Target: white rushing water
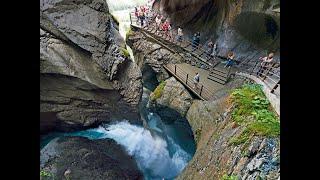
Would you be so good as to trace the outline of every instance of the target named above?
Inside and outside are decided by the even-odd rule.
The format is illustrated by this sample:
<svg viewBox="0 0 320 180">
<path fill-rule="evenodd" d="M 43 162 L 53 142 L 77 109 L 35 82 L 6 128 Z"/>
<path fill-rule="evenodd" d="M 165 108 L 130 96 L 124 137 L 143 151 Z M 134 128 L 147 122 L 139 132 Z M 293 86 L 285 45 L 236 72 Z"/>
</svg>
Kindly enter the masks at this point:
<svg viewBox="0 0 320 180">
<path fill-rule="evenodd" d="M 121 36 L 125 39 L 126 35 L 130 28 L 130 18 L 129 13 L 133 11 L 134 9 L 134 7 L 136 7 L 147 4 L 148 0 L 105 0 L 107 1 L 110 13 L 119 21 L 119 31 Z M 134 58 L 131 48 L 127 46 L 127 51 L 128 49 L 131 59 L 135 60 L 134 59 Z"/>
<path fill-rule="evenodd" d="M 104 127 L 101 126 L 97 128 L 88 130 L 89 131 L 101 134 L 99 138 L 110 138 L 115 140 L 119 144 L 125 147 L 126 151 L 135 158 L 139 167 L 144 173 L 146 179 L 172 179 L 180 173 L 187 164 L 192 157 L 186 152 L 168 136 L 167 137 L 169 141 L 168 142 L 161 137 L 157 135 L 142 127 L 130 124 L 126 121 L 122 121 L 122 122 Z M 171 151 L 172 153 L 168 152 Z"/>
</svg>

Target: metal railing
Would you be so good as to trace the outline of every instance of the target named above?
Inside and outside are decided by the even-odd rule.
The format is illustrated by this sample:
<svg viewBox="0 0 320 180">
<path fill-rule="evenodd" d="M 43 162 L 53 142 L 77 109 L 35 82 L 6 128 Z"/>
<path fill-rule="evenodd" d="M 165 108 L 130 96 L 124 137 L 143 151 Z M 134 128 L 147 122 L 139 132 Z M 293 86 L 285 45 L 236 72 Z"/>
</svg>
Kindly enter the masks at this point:
<svg viewBox="0 0 320 180">
<path fill-rule="evenodd" d="M 181 68 L 174 64 L 166 64 L 168 65 L 164 65 L 165 69 L 166 69 L 181 82 L 186 86 L 195 94 L 199 97 L 204 100 L 208 100 L 212 97 L 213 93 L 213 90 L 210 91 L 208 87 L 206 87 L 206 85 L 200 82 L 196 84 L 194 80 L 193 79 L 194 75 L 186 72 Z"/>
<path fill-rule="evenodd" d="M 134 15 L 133 11 L 130 15 L 130 21 L 131 25 L 136 21 L 135 25 L 141 29 L 172 44 L 174 44 L 182 48 L 187 51 L 197 59 L 192 58 L 192 60 L 184 60 L 188 63 L 210 71 L 211 72 L 216 65 L 220 63 L 216 58 L 226 59 L 226 57 L 220 56 L 216 56 L 214 57 L 209 54 L 208 50 L 204 49 L 202 44 L 198 44 L 195 49 L 192 46 L 194 43 L 187 38 L 183 37 L 181 42 L 176 39 L 177 35 L 177 29 L 172 29 L 170 33 L 162 31 L 157 26 L 154 21 L 155 15 L 149 17 L 148 22 L 142 28 L 139 24 L 137 17 Z M 242 61 L 235 67 L 238 71 L 247 73 L 255 76 L 263 81 L 268 85 L 271 90 L 271 93 L 274 93 L 276 89 L 280 87 L 280 74 L 277 74 L 276 71 L 280 72 L 280 63 L 268 63 L 265 65 L 261 64 L 261 61 L 257 61 L 254 63 L 250 63 L 251 59 L 247 61 Z M 181 79 L 185 85 L 193 84 L 193 82 L 188 75 L 182 69 L 175 67 L 174 72 L 173 70 L 174 75 Z M 193 91 L 205 99 L 209 99 L 212 94 L 203 84 L 197 91 L 193 87 Z M 230 75 L 230 69 L 227 74 L 227 80 Z M 267 84 L 266 80 L 272 81 Z M 187 49 L 191 45 L 191 50 Z M 167 66 L 167 70 L 171 68 Z"/>
</svg>

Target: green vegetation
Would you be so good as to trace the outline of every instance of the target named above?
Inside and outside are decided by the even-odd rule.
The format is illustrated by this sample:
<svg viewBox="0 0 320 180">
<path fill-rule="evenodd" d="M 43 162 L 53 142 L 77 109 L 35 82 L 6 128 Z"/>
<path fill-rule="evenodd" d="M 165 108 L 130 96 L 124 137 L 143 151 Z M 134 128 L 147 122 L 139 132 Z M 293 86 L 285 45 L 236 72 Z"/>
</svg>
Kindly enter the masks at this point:
<svg viewBox="0 0 320 180">
<path fill-rule="evenodd" d="M 121 50 L 124 56 L 129 57 L 130 55 L 127 49 L 123 48 L 124 47 L 120 47 Z"/>
<path fill-rule="evenodd" d="M 128 41 L 126 40 L 130 37 L 129 36 L 133 35 L 133 30 L 132 32 L 131 28 L 128 28 L 127 32 L 126 30 L 126 34 L 125 41 Z"/>
<path fill-rule="evenodd" d="M 152 95 L 150 97 L 151 100 L 153 101 L 161 97 L 162 96 L 162 92 L 164 88 L 166 83 L 163 81 L 160 82 L 160 83 L 154 91 Z"/>
<path fill-rule="evenodd" d="M 197 143 L 200 139 L 202 131 L 202 129 L 198 128 L 195 132 L 195 140 Z"/>
<path fill-rule="evenodd" d="M 221 179 L 222 180 L 238 180 L 237 176 L 233 175 L 228 176 L 227 174 L 224 174 Z"/>
<path fill-rule="evenodd" d="M 279 120 L 277 116 L 272 109 L 269 102 L 266 98 L 262 90 L 260 85 L 256 84 L 245 84 L 240 88 L 233 91 L 230 98 L 235 107 L 232 112 L 231 116 L 233 120 L 238 124 L 246 127 L 242 133 L 238 136 L 233 138 L 229 141 L 230 144 L 237 145 L 242 144 L 246 142 L 255 135 L 270 137 L 276 137 L 280 135 L 280 124 Z"/>
<path fill-rule="evenodd" d="M 40 176 L 43 177 L 52 177 L 52 174 L 43 170 L 40 170 Z"/>
</svg>

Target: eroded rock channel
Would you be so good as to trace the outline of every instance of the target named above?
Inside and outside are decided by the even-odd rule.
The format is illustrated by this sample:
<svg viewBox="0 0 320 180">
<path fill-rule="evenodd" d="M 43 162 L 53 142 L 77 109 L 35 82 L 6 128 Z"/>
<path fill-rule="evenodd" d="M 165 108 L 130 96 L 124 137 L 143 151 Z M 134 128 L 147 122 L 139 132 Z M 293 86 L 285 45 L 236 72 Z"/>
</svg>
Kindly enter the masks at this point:
<svg viewBox="0 0 320 180">
<path fill-rule="evenodd" d="M 235 107 L 229 101 L 232 90 L 239 88 L 246 84 L 253 84 L 250 80 L 236 76 L 222 88 L 216 91 L 215 96 L 209 101 L 200 100 L 174 77 L 169 74 L 162 66 L 167 63 L 182 63 L 189 56 L 181 52 L 175 53 L 165 48 L 139 31 L 135 31 L 124 41 L 119 32 L 119 23 L 109 10 L 107 2 L 102 0 L 88 0 L 70 1 L 42 0 L 40 6 L 40 128 L 41 133 L 40 162 L 40 173 L 42 179 L 162 179 L 220 179 L 224 177 L 236 177 L 242 179 L 278 179 L 280 175 L 280 146 L 279 137 L 251 136 L 243 143 L 233 144 L 234 137 L 240 137 L 246 128 L 234 122 L 232 112 Z M 234 49 L 239 54 L 245 56 L 252 52 L 260 54 L 261 49 L 268 48 L 278 51 L 278 16 L 269 13 L 273 6 L 277 5 L 276 1 L 248 4 L 248 0 L 240 1 L 236 4 L 219 1 L 194 1 L 190 2 L 161 0 L 156 2 L 153 6 L 169 16 L 176 22 L 181 20 L 181 24 L 190 30 L 187 34 L 200 29 L 204 30 L 205 36 L 210 37 L 210 32 L 214 32 L 214 37 L 222 48 L 219 54 L 224 54 L 227 49 Z M 268 47 L 247 33 L 242 21 L 252 17 L 251 22 L 267 22 L 269 27 L 265 40 L 273 45 Z M 133 50 L 134 62 L 127 54 L 126 44 Z M 194 13 L 182 20 L 180 16 L 191 9 Z M 250 13 L 248 9 L 256 11 Z"/>
</svg>

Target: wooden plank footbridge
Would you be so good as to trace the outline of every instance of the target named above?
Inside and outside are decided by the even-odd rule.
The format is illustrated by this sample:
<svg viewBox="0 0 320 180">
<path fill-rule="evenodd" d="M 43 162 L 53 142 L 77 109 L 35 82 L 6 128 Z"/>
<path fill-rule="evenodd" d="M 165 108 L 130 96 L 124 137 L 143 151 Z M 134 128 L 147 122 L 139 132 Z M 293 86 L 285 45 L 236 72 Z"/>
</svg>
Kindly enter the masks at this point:
<svg viewBox="0 0 320 180">
<path fill-rule="evenodd" d="M 262 64 L 258 61 L 251 63 L 250 60 L 244 63 L 244 61 L 238 65 L 230 68 L 225 68 L 221 61 L 227 58 L 220 56 L 212 57 L 208 52 L 201 44 L 196 48 L 192 48 L 192 42 L 185 38 L 183 38 L 180 42 L 176 40 L 177 34 L 177 30 L 173 29 L 172 32 L 172 38 L 166 33 L 160 30 L 157 27 L 154 21 L 155 16 L 149 18 L 147 24 L 143 26 L 140 25 L 137 17 L 132 13 L 130 13 L 130 18 L 131 28 L 134 30 L 138 30 L 150 38 L 154 39 L 157 43 L 175 54 L 179 54 L 176 49 L 192 57 L 184 59 L 185 63 L 173 64 L 164 64 L 163 67 L 186 87 L 198 97 L 203 100 L 210 100 L 216 91 L 222 88 L 228 81 L 231 75 L 233 75 L 237 72 L 240 72 L 255 76 L 265 82 L 269 87 L 271 92 L 279 96 L 280 96 L 280 63 L 270 63 L 267 65 Z M 200 80 L 199 85 L 195 86 L 193 79 L 197 71 L 200 75 Z"/>
</svg>

